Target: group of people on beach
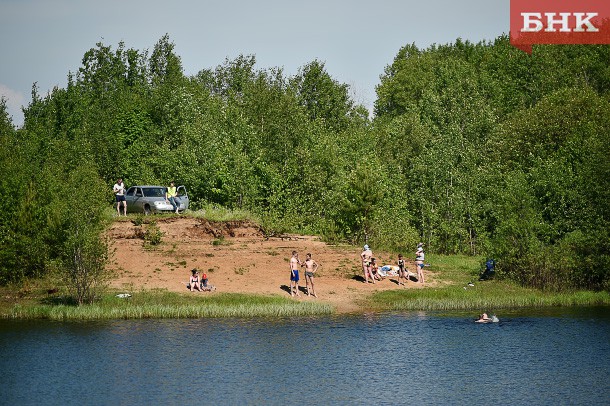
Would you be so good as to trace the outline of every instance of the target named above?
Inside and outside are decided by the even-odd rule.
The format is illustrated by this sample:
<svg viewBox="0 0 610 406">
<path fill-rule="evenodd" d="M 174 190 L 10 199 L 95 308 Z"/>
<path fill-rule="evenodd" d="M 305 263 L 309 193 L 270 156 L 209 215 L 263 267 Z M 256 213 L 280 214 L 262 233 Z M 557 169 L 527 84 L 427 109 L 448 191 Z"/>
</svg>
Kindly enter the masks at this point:
<svg viewBox="0 0 610 406">
<path fill-rule="evenodd" d="M 307 296 L 317 297 L 315 290 L 314 278 L 319 265 L 312 257 L 312 253 L 307 253 L 304 261 L 300 261 L 297 250 L 293 251 L 289 262 L 290 270 L 290 282 L 289 289 L 291 297 L 300 297 L 299 285 L 300 277 L 300 268 L 305 268 L 305 272 L 306 290 Z M 372 251 L 368 245 L 364 245 L 361 255 L 362 265 L 365 282 L 369 284 L 369 278 L 371 283 L 382 280 L 385 277 L 380 272 Z M 188 285 L 191 291 L 198 290 L 198 291 L 209 290 L 208 285 L 208 279 L 205 273 L 200 277 L 197 269 L 193 269 L 191 277 Z M 423 249 L 423 243 L 419 243 L 415 255 L 415 260 L 418 282 L 423 284 L 425 280 L 423 272 L 425 255 Z M 400 253 L 397 260 L 398 275 L 398 285 L 406 286 L 408 280 L 410 275 L 406 265 L 406 261 Z"/>
<path fill-rule="evenodd" d="M 361 255 L 360 254 L 365 283 L 371 283 L 375 284 L 378 281 L 384 279 L 380 272 L 372 251 L 368 244 L 365 244 Z M 424 273 L 423 273 L 425 254 L 423 248 L 423 243 L 420 242 L 417 247 L 415 254 L 415 261 L 417 272 L 417 278 L 419 283 L 425 283 Z M 409 272 L 402 254 L 399 254 L 397 262 L 398 274 L 398 285 L 406 286 L 406 283 L 409 279 Z M 400 281 L 404 279 L 404 283 Z"/>
<path fill-rule="evenodd" d="M 311 253 L 307 253 L 304 261 L 300 261 L 298 251 L 294 250 L 289 261 L 290 271 L 290 281 L 289 290 L 291 297 L 300 297 L 299 285 L 300 277 L 300 268 L 305 268 L 305 272 L 306 290 L 307 296 L 312 296 L 317 298 L 314 281 L 316 272 L 320 265 L 313 259 Z M 361 255 L 360 254 L 365 283 L 374 283 L 383 279 L 387 273 L 382 274 L 377 264 L 372 251 L 367 243 L 363 248 Z M 191 291 L 197 290 L 199 291 L 210 290 L 208 284 L 208 279 L 205 273 L 200 277 L 198 269 L 193 269 L 188 285 Z M 425 283 L 423 269 L 425 256 L 423 248 L 423 243 L 419 242 L 415 254 L 415 261 L 417 272 L 417 281 L 420 283 Z M 398 254 L 397 266 L 398 284 L 405 286 L 411 275 L 407 269 L 406 262 L 402 254 Z"/>
</svg>

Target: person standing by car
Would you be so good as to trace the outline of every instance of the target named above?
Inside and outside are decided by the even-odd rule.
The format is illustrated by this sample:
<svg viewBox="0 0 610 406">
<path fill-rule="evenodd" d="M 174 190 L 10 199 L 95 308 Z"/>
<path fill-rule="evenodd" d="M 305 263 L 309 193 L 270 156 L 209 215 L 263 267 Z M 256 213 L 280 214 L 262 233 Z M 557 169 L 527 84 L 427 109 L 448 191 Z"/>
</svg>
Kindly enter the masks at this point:
<svg viewBox="0 0 610 406">
<path fill-rule="evenodd" d="M 178 214 L 179 202 L 177 197 L 177 193 L 175 185 L 173 181 L 172 181 L 167 189 L 166 196 L 166 201 L 168 201 L 172 206 L 175 213 Z"/>
<path fill-rule="evenodd" d="M 115 195 L 116 199 L 117 208 L 118 216 L 120 216 L 121 212 L 120 207 L 123 206 L 124 215 L 126 216 L 127 209 L 127 205 L 125 197 L 125 186 L 121 178 L 119 178 L 116 183 L 113 187 L 113 191 Z"/>
</svg>

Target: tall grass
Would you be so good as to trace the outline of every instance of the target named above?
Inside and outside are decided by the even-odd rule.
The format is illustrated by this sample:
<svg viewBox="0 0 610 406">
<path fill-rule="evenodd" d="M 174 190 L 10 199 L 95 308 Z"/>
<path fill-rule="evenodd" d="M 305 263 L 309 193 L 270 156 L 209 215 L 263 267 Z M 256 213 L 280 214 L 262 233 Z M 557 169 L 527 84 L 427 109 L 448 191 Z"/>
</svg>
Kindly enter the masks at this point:
<svg viewBox="0 0 610 406">
<path fill-rule="evenodd" d="M 502 308 L 510 308 L 556 306 L 583 306 L 610 305 L 610 294 L 606 292 L 581 291 L 568 293 L 563 292 L 557 293 L 542 292 L 538 290 L 522 288 L 505 282 L 488 282 L 476 283 L 474 287 L 465 287 L 453 286 L 441 288 L 395 290 L 379 292 L 371 296 L 369 300 L 372 307 L 377 310 L 490 310 Z"/>
<path fill-rule="evenodd" d="M 91 305 L 76 306 L 65 303 L 29 305 L 15 305 L 4 314 L 2 318 L 27 319 L 75 320 L 131 319 L 154 318 L 203 318 L 238 317 L 276 317 L 322 315 L 334 313 L 334 308 L 330 305 L 317 302 L 300 302 L 277 296 L 266 296 L 224 293 L 196 296 L 196 294 L 182 294 L 160 291 L 143 291 L 135 294 L 130 298 L 119 298 L 112 296 L 104 297 L 102 301 Z"/>
</svg>

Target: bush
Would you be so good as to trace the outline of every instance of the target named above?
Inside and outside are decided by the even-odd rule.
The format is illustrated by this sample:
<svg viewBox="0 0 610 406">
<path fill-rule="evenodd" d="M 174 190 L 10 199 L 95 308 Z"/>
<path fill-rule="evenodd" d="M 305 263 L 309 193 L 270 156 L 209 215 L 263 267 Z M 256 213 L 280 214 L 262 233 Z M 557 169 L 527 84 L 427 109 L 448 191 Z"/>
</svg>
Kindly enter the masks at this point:
<svg viewBox="0 0 610 406">
<path fill-rule="evenodd" d="M 155 246 L 161 244 L 163 235 L 163 233 L 155 221 L 153 221 L 147 225 L 145 232 L 143 237 L 146 244 Z"/>
</svg>

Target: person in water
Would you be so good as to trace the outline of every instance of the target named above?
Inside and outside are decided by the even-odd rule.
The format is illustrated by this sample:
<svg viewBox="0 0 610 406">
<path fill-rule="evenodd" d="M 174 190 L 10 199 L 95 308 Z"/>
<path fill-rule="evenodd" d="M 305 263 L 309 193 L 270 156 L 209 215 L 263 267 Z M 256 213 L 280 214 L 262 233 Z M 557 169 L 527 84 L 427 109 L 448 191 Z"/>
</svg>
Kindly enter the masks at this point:
<svg viewBox="0 0 610 406">
<path fill-rule="evenodd" d="M 492 319 L 486 314 L 488 313 L 483 313 L 479 315 L 479 319 L 474 322 L 482 323 L 486 323 L 492 321 Z"/>
</svg>

